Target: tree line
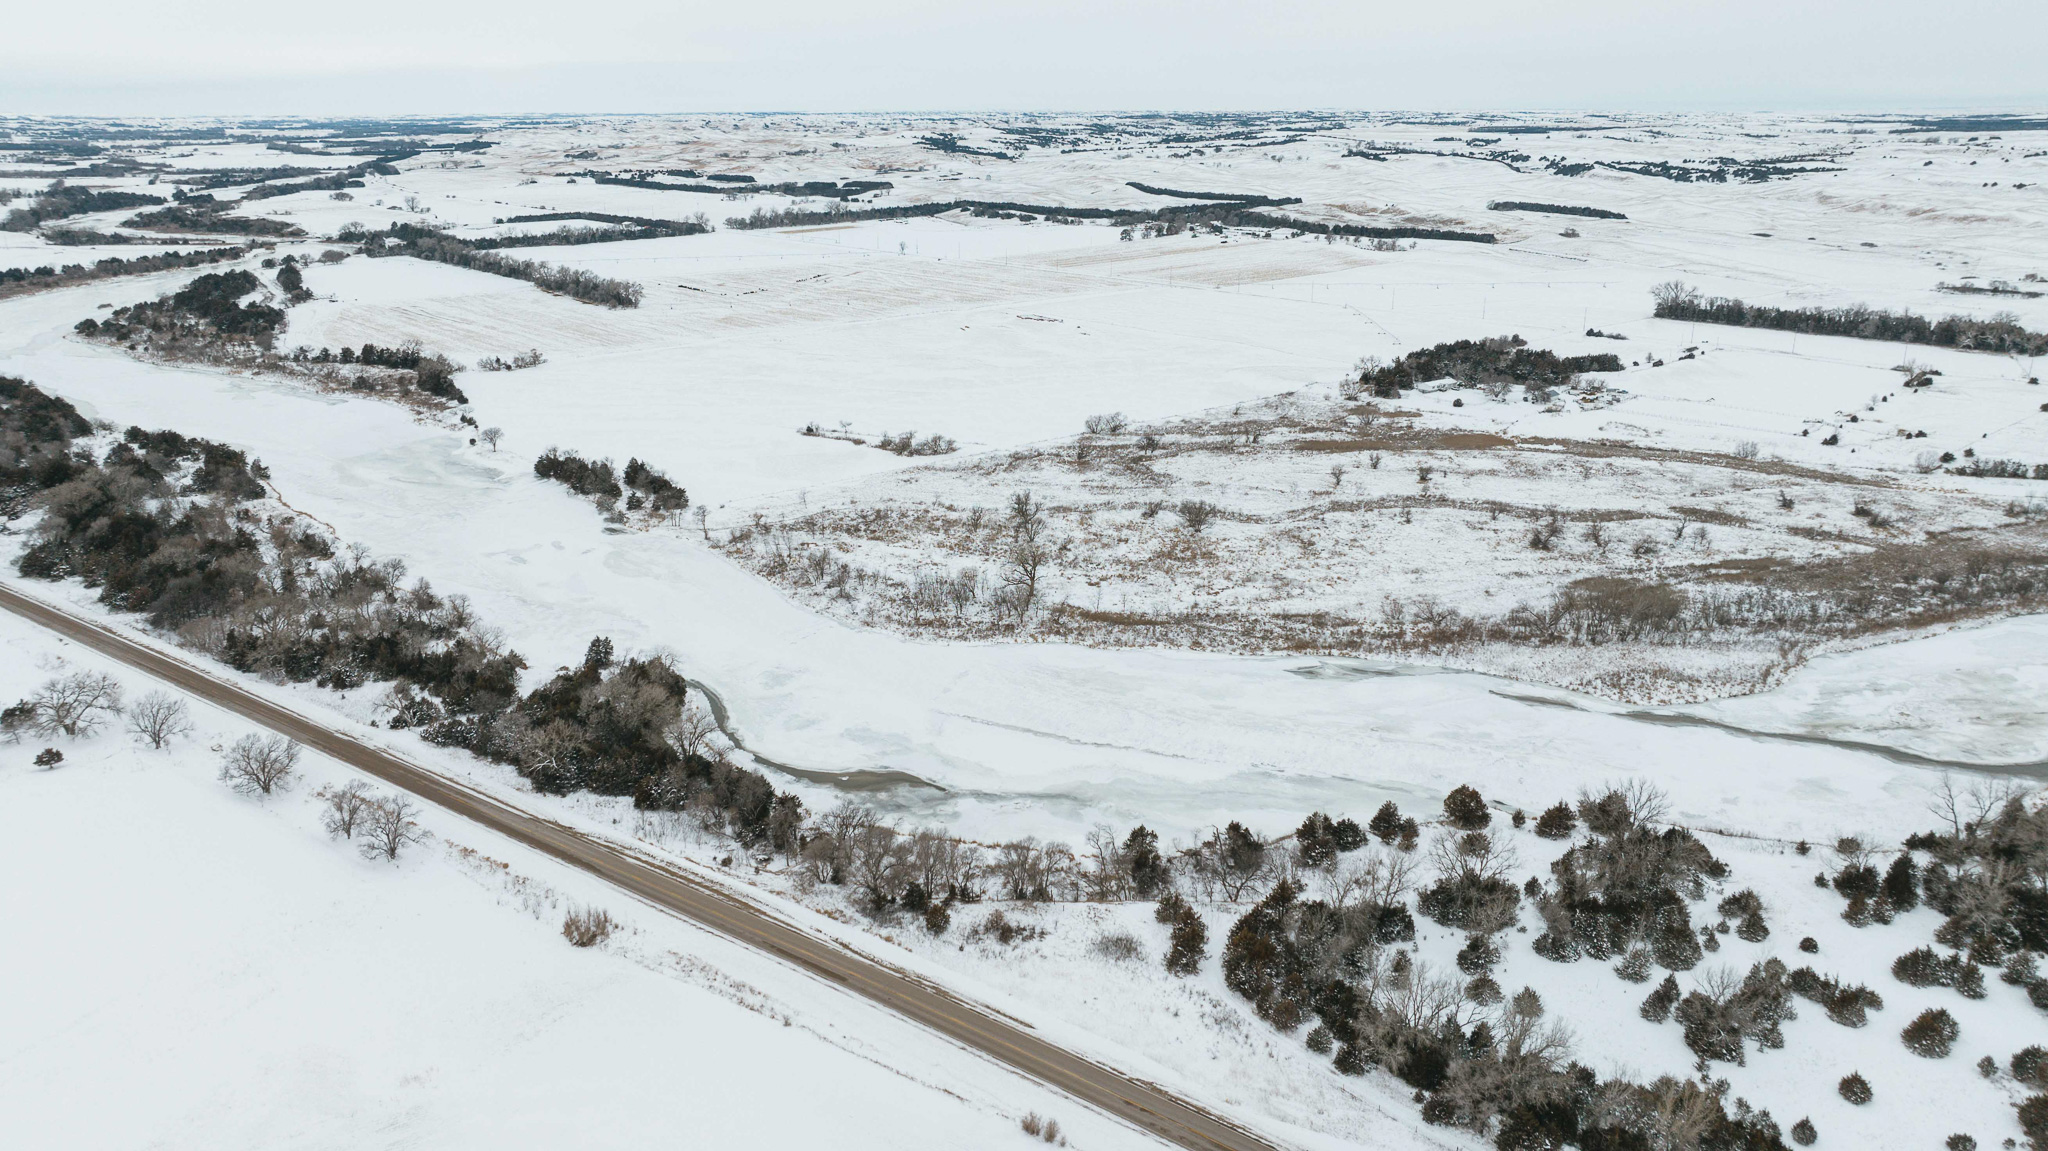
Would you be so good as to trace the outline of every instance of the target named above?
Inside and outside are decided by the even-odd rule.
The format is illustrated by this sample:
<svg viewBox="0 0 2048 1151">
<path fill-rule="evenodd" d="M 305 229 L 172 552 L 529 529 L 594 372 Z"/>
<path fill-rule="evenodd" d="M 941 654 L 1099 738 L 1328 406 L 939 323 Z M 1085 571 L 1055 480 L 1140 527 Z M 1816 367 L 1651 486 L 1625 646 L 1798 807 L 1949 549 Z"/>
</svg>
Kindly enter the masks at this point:
<svg viewBox="0 0 2048 1151">
<path fill-rule="evenodd" d="M 1297 197 L 1269 197 L 1261 195 L 1199 192 L 1155 186 L 1135 181 L 1127 181 L 1125 185 L 1146 194 L 1185 199 L 1226 201 L 1247 206 L 1284 206 L 1301 203 L 1301 199 Z"/>
<path fill-rule="evenodd" d="M 165 204 L 163 197 L 141 193 L 114 191 L 93 191 L 84 187 L 67 185 L 60 179 L 52 184 L 27 207 L 11 209 L 0 223 L 0 231 L 23 232 L 32 231 L 49 221 L 70 216 Z"/>
<path fill-rule="evenodd" d="M 467 241 L 473 249 L 486 250 L 520 247 L 559 246 L 607 243 L 703 234 L 711 230 L 708 225 L 693 223 L 665 224 L 654 226 L 613 225 L 599 227 L 574 228 L 566 225 L 549 231 L 478 238 Z"/>
<path fill-rule="evenodd" d="M 221 247 L 182 253 L 174 251 L 128 258 L 107 257 L 90 264 L 44 265 L 32 269 L 16 268 L 0 269 L 0 299 L 48 288 L 122 276 L 143 274 L 212 264 L 244 256 L 249 250 L 241 247 Z"/>
<path fill-rule="evenodd" d="M 1906 311 L 1891 312 L 1859 304 L 1833 308 L 1787 308 L 1749 304 L 1735 298 L 1704 297 L 1695 287 L 1673 280 L 1653 288 L 1654 314 L 1658 318 L 1917 344 L 2029 356 L 2048 355 L 2048 335 L 2024 329 L 2015 313 L 2000 313 L 1985 321 L 1954 314 L 1937 320 Z"/>
<path fill-rule="evenodd" d="M 757 229 L 934 216 L 953 211 L 1021 213 L 1062 220 L 1100 219 L 1125 228 L 1150 223 L 1212 224 L 1221 227 L 1286 230 L 1306 234 L 1385 239 L 1425 239 L 1494 243 L 1494 234 L 1429 228 L 1338 224 L 1279 215 L 1232 203 L 1176 206 L 1147 211 L 1143 210 L 1052 206 L 985 200 L 955 200 L 923 204 L 854 209 L 838 203 L 821 210 L 791 208 L 773 211 L 757 207 L 751 215 L 727 218 L 726 225 L 736 229 Z"/>
<path fill-rule="evenodd" d="M 592 171 L 577 174 L 597 183 L 662 191 L 673 191 L 722 195 L 768 193 L 800 198 L 829 198 L 843 200 L 894 188 L 893 182 L 884 180 L 811 181 L 761 184 L 750 178 L 713 176 L 709 179 L 728 182 L 703 184 L 672 183 L 631 176 L 622 176 Z"/>
<path fill-rule="evenodd" d="M 621 308 L 638 307 L 644 292 L 640 285 L 577 269 L 506 257 L 424 225 L 396 221 L 380 233 L 352 223 L 337 233 L 336 240 L 361 243 L 365 254 L 373 257 L 410 256 L 530 282 L 541 289 L 606 307 Z"/>
<path fill-rule="evenodd" d="M 496 237 L 471 241 L 476 247 L 540 246 L 558 244 L 595 243 L 704 234 L 713 230 L 703 213 L 697 213 L 687 220 L 671 220 L 593 212 L 551 212 L 517 215 L 503 218 L 497 222 L 506 224 L 566 221 L 593 221 L 615 226 L 608 229 L 571 229 L 564 227 L 551 232 L 519 236 Z"/>
<path fill-rule="evenodd" d="M 1626 214 L 1603 209 L 1535 202 L 1511 201 L 1492 201 L 1486 206 L 1493 211 L 1519 211 L 1558 214 L 1595 218 L 1626 220 Z"/>
</svg>

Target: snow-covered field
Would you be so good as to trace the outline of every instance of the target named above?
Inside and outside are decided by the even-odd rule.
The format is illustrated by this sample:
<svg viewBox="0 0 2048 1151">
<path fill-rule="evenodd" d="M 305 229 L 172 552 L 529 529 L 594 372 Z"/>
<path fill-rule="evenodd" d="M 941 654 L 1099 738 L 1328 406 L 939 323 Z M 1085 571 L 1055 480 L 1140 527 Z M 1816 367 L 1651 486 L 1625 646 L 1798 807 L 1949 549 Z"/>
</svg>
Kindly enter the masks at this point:
<svg viewBox="0 0 2048 1151">
<path fill-rule="evenodd" d="M 238 794 L 216 778 L 217 748 L 248 733 L 246 723 L 187 698 L 197 729 L 162 752 L 145 749 L 114 728 L 88 740 L 60 739 L 65 760 L 49 770 L 30 762 L 46 740 L 0 746 L 0 907 L 13 939 L 0 962 L 0 1028 L 9 1038 L 9 1073 L 0 1094 L 13 1144 L 26 1147 L 621 1147 L 665 1143 L 920 1147 L 1023 1145 L 1016 1121 L 1030 1111 L 1059 1118 L 1078 1147 L 1141 1147 L 1155 1144 L 832 988 L 619 895 L 596 881 L 434 810 L 421 813 L 431 837 L 388 862 L 323 833 L 316 791 L 361 777 L 312 755 L 292 788 L 262 799 Z M 136 696 L 157 686 L 8 615 L 0 618 L 0 695 L 16 699 L 50 676 L 110 670 Z M 576 906 L 602 907 L 624 923 L 609 943 L 578 951 L 560 936 L 561 917 Z"/>
<path fill-rule="evenodd" d="M 958 199 L 1148 210 L 1174 203 L 1126 184 L 1283 197 L 1303 220 L 1494 231 L 1496 245 L 1422 239 L 1395 251 L 1259 229 L 1129 239 L 1112 226 L 939 216 L 509 251 L 643 284 L 639 309 L 605 310 L 504 278 L 403 257 L 310 265 L 283 346 L 416 341 L 465 363 L 539 348 L 544 366 L 460 375 L 476 424 L 505 431 L 494 451 L 468 427 L 274 377 L 147 363 L 68 334 L 77 320 L 176 289 L 190 271 L 100 281 L 0 300 L 0 374 L 26 377 L 97 418 L 225 440 L 264 460 L 285 504 L 473 602 L 543 676 L 604 633 L 626 650 L 664 649 L 723 698 L 748 749 L 806 770 L 903 772 L 932 784 L 861 793 L 885 812 L 989 841 L 1143 822 L 1184 843 L 1232 818 L 1277 836 L 1317 809 L 1364 818 L 1386 798 L 1427 815 L 1461 782 L 1528 813 L 1616 779 L 1654 780 L 1680 823 L 1753 837 L 1710 840 L 1771 911 L 1772 937 L 1710 958 L 1737 968 L 1815 935 L 1819 969 L 1883 989 L 1887 1009 L 1849 1033 L 1806 1004 L 1784 1048 L 1714 1072 L 1786 1124 L 1810 1113 L 1827 1146 L 1930 1146 L 1963 1129 L 1988 1148 L 2012 1133 L 2009 1079 L 1985 1084 L 1968 1064 L 2040 1040 L 2043 1017 L 1995 978 L 1986 1002 L 1896 984 L 1887 967 L 1932 931 L 1933 911 L 1853 930 L 1790 844 L 1858 835 L 1888 848 L 1925 827 L 1940 764 L 2048 775 L 2048 644 L 2040 616 L 1913 632 L 1861 650 L 1646 653 L 1744 696 L 1641 711 L 1541 652 L 1478 663 L 1292 653 L 943 638 L 762 577 L 731 532 L 837 516 L 816 540 L 896 575 L 968 558 L 914 537 L 853 546 L 843 525 L 864 509 L 1000 508 L 1025 487 L 1057 507 L 1084 552 L 1049 594 L 1095 612 L 1183 609 L 1196 597 L 1263 610 L 1378 615 L 1388 597 L 1499 611 L 1577 578 L 1738 560 L 1822 558 L 1952 532 L 2031 540 L 2008 506 L 2048 500 L 2048 483 L 1920 473 L 1925 450 L 2048 464 L 2048 398 L 2035 363 L 1982 353 L 1651 320 L 1649 287 L 1674 278 L 1759 303 L 2013 314 L 2048 329 L 2048 298 L 1943 294 L 1935 285 L 2048 275 L 2048 165 L 2040 133 L 1913 132 L 1798 118 L 1674 117 L 1476 145 L 1465 126 L 1362 120 L 1199 148 L 1144 135 L 1017 150 L 987 122 L 719 117 L 484 129 L 486 152 L 416 156 L 337 200 L 322 190 L 249 202 L 308 233 L 261 255 L 316 258 L 343 224 L 416 221 L 484 237 L 525 212 L 724 219 L 797 201 L 598 185 L 578 172 L 663 169 L 895 183 L 863 208 Z M 1077 1147 L 1137 1141 L 1080 1111 L 888 1021 L 674 923 L 642 921 L 613 954 L 576 952 L 502 890 L 478 886 L 446 845 L 468 844 L 571 899 L 603 893 L 452 827 L 394 870 L 326 843 L 304 791 L 263 806 L 227 794 L 200 744 L 160 757 L 102 735 L 47 773 L 0 746 L 11 875 L 62 858 L 58 885 L 7 885 L 11 923 L 63 922 L 48 948 L 9 949 L 9 982 L 69 990 L 10 1007 L 9 1034 L 37 1037 L 3 1109 L 51 1124 L 102 1079 L 150 1083 L 150 1105 L 92 1111 L 93 1144 L 355 1145 L 391 1127 L 433 1144 L 513 1140 L 629 1144 L 668 1134 L 780 1146 L 867 1131 L 898 1146 L 997 1145 L 1027 1109 L 1060 1116 Z M 1048 938 L 1007 953 L 883 925 L 915 962 L 1308 1145 L 1463 1144 L 1421 1124 L 1398 1081 L 1332 1077 L 1206 973 L 1167 979 L 1149 905 L 1044 908 Z M 1544 450 L 1431 452 L 1370 466 L 1370 449 L 1172 454 L 1144 484 L 1063 462 L 1091 414 L 1165 428 L 1283 406 L 1325 412 L 1357 358 L 1512 332 L 1561 354 L 1617 353 L 1611 404 L 1496 402 L 1475 390 L 1403 395 L 1403 427 L 1542 443 Z M 1535 987 L 1598 1071 L 1687 1072 L 1677 1028 L 1635 1018 L 1642 992 L 1591 963 L 1549 964 L 1512 933 L 1501 985 Z M 655 464 L 686 487 L 709 521 L 618 525 L 530 468 L 546 446 Z M 1763 181 L 1680 182 L 1603 167 L 1567 178 L 1541 159 L 1631 164 L 1734 155 L 1836 169 Z M 180 168 L 349 165 L 231 142 L 150 153 Z M 1896 1029 L 1934 1004 L 1962 1021 L 1957 1055 L 1931 1064 L 1903 1052 Z M 66 248 L 0 231 L 0 269 L 154 252 L 142 245 Z M 1626 513 L 1604 547 L 1573 527 L 1550 552 L 1523 543 L 1550 510 Z M 4 620 L 7 700 L 40 679 L 56 648 Z M 800 432 L 807 424 L 872 441 L 883 432 L 954 437 L 961 453 L 933 461 Z M 1699 507 L 1743 520 L 1649 555 L 1627 545 Z M 595 826 L 633 826 L 623 802 L 520 797 Z M 1189 554 L 1173 505 L 1208 499 L 1228 513 Z M 1626 221 L 1487 210 L 1496 199 L 1599 206 Z M 1144 940 L 1148 962 L 1120 967 L 1089 949 L 1112 928 Z M 1443 970 L 1462 938 L 1425 922 L 1418 956 Z M 1873 1107 L 1843 1104 L 1831 1085 L 1857 1068 L 1878 1088 Z M 942 129 L 1015 160 L 939 151 L 916 142 Z M 1892 367 L 1909 357 L 1941 370 L 1933 388 L 1907 392 Z M 511 773 L 441 754 L 438 764 L 510 791 Z M 1520 833 L 1521 874 L 1542 874 L 1556 847 Z M 828 784 L 776 774 L 818 811 L 839 798 Z M 1446 506 L 1408 508 L 1423 459 Z M 1879 532 L 1849 512 L 1861 492 L 1895 523 Z M 306 691 L 367 722 L 375 693 L 340 700 Z M 118 232 L 127 210 L 63 221 Z M 1619 458 L 1550 447 L 1622 441 Z M 1238 910 L 1205 910 L 1218 943 Z M 117 1046 L 130 1070 L 86 1070 Z M 1730 461 L 1750 441 L 1767 472 Z M 146 192 L 140 176 L 89 183 Z"/>
</svg>

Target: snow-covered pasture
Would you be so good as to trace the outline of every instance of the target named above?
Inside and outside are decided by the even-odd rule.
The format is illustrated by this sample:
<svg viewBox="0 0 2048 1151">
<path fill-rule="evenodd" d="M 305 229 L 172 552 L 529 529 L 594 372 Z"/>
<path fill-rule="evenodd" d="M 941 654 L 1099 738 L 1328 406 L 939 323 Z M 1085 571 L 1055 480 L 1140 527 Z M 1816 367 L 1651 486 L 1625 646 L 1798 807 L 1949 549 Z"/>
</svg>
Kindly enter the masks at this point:
<svg viewBox="0 0 2048 1151">
<path fill-rule="evenodd" d="M 248 733 L 244 722 L 187 698 L 197 730 L 158 752 L 130 740 L 118 719 L 91 739 L 30 737 L 0 747 L 0 904 L 13 938 L 0 961 L 0 1022 L 13 1050 L 0 1104 L 18 1146 L 344 1148 L 394 1140 L 450 1147 L 640 1146 L 656 1143 L 944 1147 L 1026 1145 L 1017 1120 L 1030 1111 L 1059 1118 L 1078 1147 L 1152 1147 L 1148 1140 L 834 989 L 621 896 L 604 885 L 431 809 L 419 814 L 431 837 L 387 863 L 323 833 L 318 790 L 360 777 L 310 753 L 295 784 L 264 799 L 237 794 L 216 778 L 220 747 Z M 10 703 L 52 676 L 111 670 L 133 699 L 158 685 L 43 633 L 12 615 L 0 616 L 0 694 Z M 609 942 L 579 951 L 561 937 L 563 915 L 580 906 L 604 908 L 623 924 Z M 30 763 L 46 743 L 64 753 L 54 769 Z"/>
<path fill-rule="evenodd" d="M 1297 396 L 1324 405 L 1357 358 L 1510 331 L 1560 353 L 1615 352 L 1620 404 L 1556 411 L 1450 391 L 1402 397 L 1415 428 L 1559 441 L 1623 440 L 1654 459 L 1545 452 L 1446 452 L 1432 481 L 1460 499 L 1665 515 L 1698 502 L 1754 525 L 1709 524 L 1712 558 L 1823 555 L 1861 544 L 1791 535 L 1797 525 L 1858 533 L 1848 493 L 1869 491 L 1906 531 L 2000 525 L 2003 505 L 2048 486 L 1917 473 L 1922 450 L 2048 463 L 2048 400 L 2028 363 L 1975 353 L 1652 321 L 1648 288 L 1674 278 L 1751 301 L 2014 313 L 2048 329 L 2043 300 L 1948 296 L 1936 282 L 2048 272 L 2041 162 L 2014 143 L 1849 135 L 1826 123 L 1705 116 L 1659 123 L 1670 135 L 1590 133 L 1513 146 L 1612 162 L 1827 149 L 1843 171 L 1757 184 L 1675 183 L 1603 168 L 1575 179 L 1446 156 L 1343 157 L 1361 136 L 1431 149 L 1452 127 L 1372 123 L 1282 146 L 1199 156 L 1142 146 L 991 161 L 919 148 L 932 124 L 631 120 L 511 130 L 479 157 L 409 161 L 341 201 L 313 192 L 255 202 L 317 237 L 272 252 L 316 256 L 341 224 L 420 220 L 480 234 L 514 213 L 573 211 L 713 220 L 788 203 L 568 182 L 579 169 L 686 166 L 788 179 L 888 174 L 897 203 L 956 198 L 1158 207 L 1124 182 L 1302 197 L 1304 218 L 1493 229 L 1499 245 L 1423 241 L 1408 251 L 1241 232 L 1121 241 L 1115 228 L 948 217 L 514 251 L 646 285 L 639 310 L 602 310 L 507 279 L 401 258 L 310 266 L 283 345 L 420 341 L 466 362 L 539 348 L 543 367 L 459 377 L 478 425 L 505 429 L 499 451 L 374 399 L 319 394 L 288 380 L 146 364 L 66 336 L 77 319 L 176 288 L 185 273 L 90 284 L 0 302 L 0 372 L 28 377 L 97 418 L 225 440 L 263 459 L 284 502 L 475 604 L 543 676 L 604 633 L 626 650 L 665 649 L 722 695 L 750 749 L 804 769 L 902 771 L 939 786 L 873 792 L 884 812 L 991 841 L 1145 822 L 1181 843 L 1230 818 L 1279 835 L 1315 808 L 1362 818 L 1386 798 L 1426 814 L 1460 783 L 1528 812 L 1619 778 L 1655 780 L 1681 823 L 1755 836 L 1710 841 L 1766 903 L 1774 935 L 1712 958 L 1738 966 L 1814 934 L 1820 969 L 1882 990 L 1888 1008 L 1851 1033 L 1804 1005 L 1783 1049 L 1716 1073 L 1784 1123 L 1811 1114 L 1828 1145 L 1930 1145 L 1959 1128 L 1988 1145 L 2012 1131 L 2003 1086 L 1974 1078 L 1978 1054 L 2008 1055 L 2040 1022 L 2000 983 L 1983 1004 L 1892 982 L 1889 961 L 1927 938 L 1930 912 L 1857 931 L 1788 844 L 1856 834 L 1886 845 L 1923 826 L 1934 769 L 1856 744 L 1964 764 L 2034 764 L 2048 755 L 2043 621 L 2016 619 L 1817 659 L 1758 695 L 1649 714 L 1525 681 L 1573 682 L 1580 669 L 1502 662 L 1506 678 L 1391 661 L 1010 643 L 938 643 L 824 615 L 706 545 L 693 524 L 619 529 L 529 467 L 545 446 L 648 461 L 688 487 L 715 532 L 863 501 L 998 507 L 1014 489 L 1083 493 L 1096 478 L 1055 462 L 1090 414 L 1120 410 L 1140 425 Z M 669 1098 L 676 1077 L 699 1076 L 709 1099 L 757 1098 L 789 1143 L 926 1121 L 910 1143 L 994 1146 L 1024 1109 L 1058 1114 L 1080 1147 L 1117 1143 L 1056 1102 L 919 1073 L 990 1106 L 957 1107 L 892 1076 L 851 1076 L 842 1052 L 720 1004 L 648 1007 L 675 985 L 620 957 L 571 951 L 548 923 L 488 904 L 437 844 L 390 869 L 323 841 L 303 791 L 265 808 L 225 793 L 199 750 L 152 758 L 103 735 L 45 774 L 0 747 L 17 866 L 73 858 L 66 883 L 13 889 L 12 922 L 70 922 L 76 946 L 12 956 L 25 983 L 137 985 L 131 918 L 178 958 L 171 994 L 111 1012 L 74 990 L 12 1029 L 59 1044 L 17 1098 L 46 1116 L 96 1082 L 116 1025 L 189 999 L 219 1060 L 245 1080 L 294 1055 L 267 1015 L 230 1010 L 252 973 L 312 950 L 327 982 L 266 983 L 281 1018 L 343 1036 L 310 1074 L 363 1085 L 339 1118 L 233 1099 L 251 1146 L 404 1122 L 438 1145 L 475 1113 L 523 1123 L 560 1098 L 558 1062 L 519 1052 L 568 1048 L 598 1097 Z M 1045 908 L 1046 940 L 1012 956 L 886 924 L 915 964 L 1041 1018 L 1048 1028 L 1321 1141 L 1436 1140 L 1387 1080 L 1339 1081 L 1204 975 L 1177 983 L 1156 968 L 1164 933 L 1142 907 Z M 1635 563 L 1568 533 L 1549 554 L 1525 547 L 1530 521 L 1416 507 L 1412 518 L 1329 518 L 1309 536 L 1330 574 L 1287 593 L 1353 610 L 1393 594 L 1513 600 L 1575 575 Z M 1421 487 L 1398 455 L 1265 452 L 1177 456 L 1161 470 L 1174 494 L 1273 517 L 1318 504 L 1337 461 L 1363 500 Z M 1590 962 L 1550 965 L 1513 938 L 1500 982 L 1536 987 L 1595 1067 L 1683 1072 L 1678 1030 L 1633 1015 L 1644 991 Z M 945 434 L 963 447 L 938 467 L 799 430 Z M 1963 1022 L 1957 1054 L 1926 1064 L 1898 1046 L 1898 1027 L 1937 1002 Z M 623 1101 L 602 1114 L 631 1143 L 733 1108 L 653 1116 Z M 1675 459 L 1753 442 L 1763 463 L 1842 471 L 1841 482 Z M 1096 527 L 1170 537 L 1173 512 L 1131 523 L 1148 497 L 1110 491 Z M 715 963 L 784 1002 L 832 1012 L 749 955 Z M 520 799 L 619 834 L 632 820 L 622 801 Z M 1628 212 L 1627 222 L 1487 211 L 1494 198 L 1586 204 Z M 282 163 L 257 145 L 177 148 L 181 166 Z M 1145 941 L 1145 966 L 1110 966 L 1089 945 L 1110 929 Z M 0 258 L 30 266 L 87 257 L 4 233 Z M 704 943 L 638 917 L 634 946 L 708 954 Z M 438 1062 L 391 1058 L 389 1035 L 431 1025 Z M 445 769 L 512 793 L 510 773 L 421 748 Z M 278 921 L 280 867 L 323 913 Z M 1933 389 L 1906 394 L 1891 367 L 1910 357 L 1941 369 Z M 1853 1109 L 1831 1093 L 1849 1068 L 1872 1080 L 1878 1102 Z M 1443 970 L 1461 940 L 1425 924 L 1420 957 Z M 208 1066 L 184 1059 L 166 1095 L 189 1107 Z M 514 867 L 582 900 L 603 895 L 528 859 Z M 791 1082 L 838 1096 L 803 1112 L 774 1104 Z M 415 1103 L 398 1082 L 432 1067 L 449 1090 Z M 840 797 L 827 785 L 775 774 L 818 810 Z M 368 720 L 375 704 L 275 689 Z M 221 923 L 257 962 L 221 968 Z M 1551 848 L 1521 834 L 1524 872 L 1540 872 Z M 1225 517 L 1209 546 L 1233 550 L 1239 523 Z M 1205 910 L 1218 943 L 1237 909 Z M 110 1144 L 137 1141 L 102 1107 Z M 48 645 L 13 635 L 30 668 Z M 475 1072 L 457 1055 L 510 1052 Z M 924 1047 L 888 1040 L 892 1066 Z M 914 1065 L 958 1070 L 948 1050 Z M 40 672 L 0 681 L 12 699 Z"/>
</svg>

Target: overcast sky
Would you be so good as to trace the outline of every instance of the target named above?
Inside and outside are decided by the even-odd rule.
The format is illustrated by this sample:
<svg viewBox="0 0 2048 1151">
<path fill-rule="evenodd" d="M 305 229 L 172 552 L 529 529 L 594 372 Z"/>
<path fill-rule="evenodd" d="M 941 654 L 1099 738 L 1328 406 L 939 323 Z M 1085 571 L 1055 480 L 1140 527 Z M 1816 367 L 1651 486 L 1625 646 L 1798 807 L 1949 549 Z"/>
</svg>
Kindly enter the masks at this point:
<svg viewBox="0 0 2048 1151">
<path fill-rule="evenodd" d="M 324 4 L 221 0 L 96 0 L 85 9 L 29 3 L 8 14 L 0 44 L 0 113 L 121 115 L 1075 109 L 2039 109 L 2048 106 L 2048 2 L 2029 0 L 1443 0 L 1392 5 L 1381 0 L 1189 0 L 1179 3 L 1054 0 L 1008 6 L 941 0 L 755 2 L 362 0 Z"/>
</svg>

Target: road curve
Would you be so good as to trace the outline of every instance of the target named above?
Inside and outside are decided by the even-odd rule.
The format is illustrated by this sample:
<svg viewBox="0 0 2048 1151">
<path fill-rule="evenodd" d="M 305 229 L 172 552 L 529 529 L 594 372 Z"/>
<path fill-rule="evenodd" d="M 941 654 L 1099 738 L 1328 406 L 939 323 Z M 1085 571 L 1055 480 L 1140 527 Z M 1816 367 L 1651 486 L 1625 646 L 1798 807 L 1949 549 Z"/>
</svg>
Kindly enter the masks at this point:
<svg viewBox="0 0 2048 1151">
<path fill-rule="evenodd" d="M 629 894 L 820 977 L 1136 1127 L 1193 1151 L 1276 1151 L 1269 1142 L 1153 1084 L 1137 1080 L 1068 1051 L 917 978 L 861 956 L 828 939 L 806 933 L 712 884 L 513 806 L 332 729 L 98 623 L 0 584 L 0 606 L 64 637 L 208 701 L 505 836 L 601 878 Z"/>
</svg>

